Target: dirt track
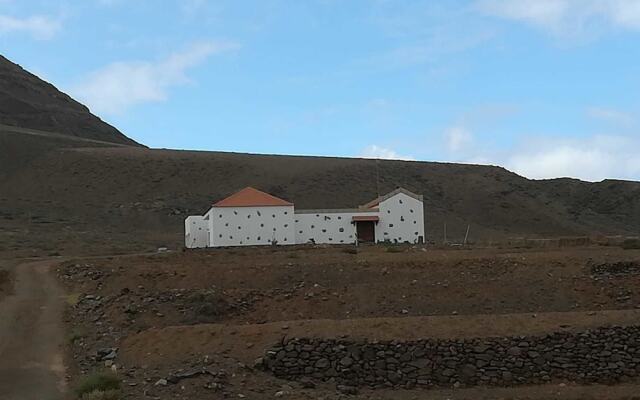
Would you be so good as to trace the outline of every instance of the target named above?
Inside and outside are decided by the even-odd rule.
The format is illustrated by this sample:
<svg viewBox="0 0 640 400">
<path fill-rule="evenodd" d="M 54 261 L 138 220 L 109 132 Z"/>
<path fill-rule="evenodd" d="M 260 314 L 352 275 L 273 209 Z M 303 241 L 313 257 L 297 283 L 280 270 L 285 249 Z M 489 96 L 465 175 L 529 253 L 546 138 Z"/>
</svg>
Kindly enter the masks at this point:
<svg viewBox="0 0 640 400">
<path fill-rule="evenodd" d="M 47 271 L 56 261 L 43 261 L 22 263 L 7 261 L 0 261 L 0 269 L 10 269 L 14 271 L 15 281 L 14 291 L 0 302 L 0 377 L 0 400 L 51 400 L 62 399 L 64 390 L 63 339 L 62 311 L 63 307 L 63 293 L 52 276 Z"/>
</svg>

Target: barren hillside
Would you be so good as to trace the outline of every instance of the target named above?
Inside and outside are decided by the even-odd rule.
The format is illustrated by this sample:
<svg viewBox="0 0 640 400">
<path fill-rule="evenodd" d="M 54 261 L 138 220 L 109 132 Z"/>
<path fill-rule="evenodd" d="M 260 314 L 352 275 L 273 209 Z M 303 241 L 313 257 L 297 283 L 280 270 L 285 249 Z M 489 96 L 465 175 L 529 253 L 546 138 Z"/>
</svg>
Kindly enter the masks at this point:
<svg viewBox="0 0 640 400">
<path fill-rule="evenodd" d="M 17 127 L 28 128 L 57 132 L 61 134 L 122 144 L 137 145 L 137 143 L 91 113 L 87 107 L 76 101 L 66 94 L 61 92 L 53 86 L 8 60 L 0 55 L 0 123 Z"/>
<path fill-rule="evenodd" d="M 107 147 L 103 144 L 71 141 L 62 142 L 58 139 L 12 133 L 0 133 L 2 147 L 11 151 L 1 153 L 4 173 L 0 173 L 0 218 L 2 251 L 59 252 L 63 254 L 75 251 L 98 252 L 153 249 L 161 244 L 176 248 L 182 245 L 183 220 L 187 214 L 203 214 L 213 202 L 248 184 L 294 202 L 298 208 L 350 207 L 364 203 L 376 196 L 376 164 L 374 160 L 338 158 L 280 156 L 210 152 L 155 150 L 132 147 Z M 640 183 L 615 181 L 592 183 L 570 180 L 531 181 L 499 167 L 425 162 L 381 161 L 379 165 L 380 190 L 384 193 L 400 185 L 425 196 L 427 239 L 436 242 L 442 241 L 444 222 L 451 240 L 462 240 L 467 224 L 471 225 L 470 240 L 501 240 L 517 236 L 551 237 L 588 234 L 614 234 L 637 235 L 640 225 Z"/>
</svg>

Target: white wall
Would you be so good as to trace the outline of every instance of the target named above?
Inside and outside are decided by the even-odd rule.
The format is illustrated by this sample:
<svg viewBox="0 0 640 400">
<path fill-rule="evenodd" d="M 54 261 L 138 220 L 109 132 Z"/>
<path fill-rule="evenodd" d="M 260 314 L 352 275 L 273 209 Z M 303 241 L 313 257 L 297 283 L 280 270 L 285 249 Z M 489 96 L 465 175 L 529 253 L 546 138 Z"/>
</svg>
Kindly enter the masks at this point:
<svg viewBox="0 0 640 400">
<path fill-rule="evenodd" d="M 197 248 L 208 247 L 209 241 L 209 226 L 207 221 L 204 216 L 190 216 L 185 219 L 185 247 L 190 248 Z"/>
<path fill-rule="evenodd" d="M 381 241 L 388 240 L 392 242 L 404 243 L 405 242 L 416 243 L 421 235 L 426 243 L 426 238 L 424 232 L 424 216 L 423 203 L 416 199 L 403 193 L 399 193 L 387 199 L 379 204 L 380 217 L 380 221 L 376 227 L 376 240 Z"/>
<path fill-rule="evenodd" d="M 356 239 L 356 225 L 351 223 L 353 216 L 360 215 L 368 215 L 366 216 L 378 215 L 377 212 L 326 212 L 329 210 L 319 210 L 316 212 L 311 212 L 303 210 L 295 213 L 295 231 L 296 243 L 302 244 L 310 242 L 312 238 L 315 243 L 338 244 L 355 243 Z"/>
<path fill-rule="evenodd" d="M 278 245 L 295 244 L 294 223 L 294 206 L 269 206 L 267 207 L 214 207 L 209 210 L 210 245 L 214 247 L 227 246 L 262 245 L 270 245 L 275 238 Z"/>
</svg>

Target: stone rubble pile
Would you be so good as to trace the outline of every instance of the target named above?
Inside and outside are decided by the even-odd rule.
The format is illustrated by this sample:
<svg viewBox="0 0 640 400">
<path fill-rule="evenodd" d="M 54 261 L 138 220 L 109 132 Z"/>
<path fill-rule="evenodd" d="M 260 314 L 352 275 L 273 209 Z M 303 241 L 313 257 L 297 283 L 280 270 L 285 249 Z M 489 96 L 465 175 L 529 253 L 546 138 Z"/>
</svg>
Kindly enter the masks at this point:
<svg viewBox="0 0 640 400">
<path fill-rule="evenodd" d="M 559 332 L 541 336 L 526 336 L 471 339 L 368 342 L 336 339 L 291 338 L 268 350 L 260 363 L 262 368 L 273 373 L 276 377 L 292 380 L 332 381 L 341 386 L 380 388 L 391 387 L 402 388 L 424 387 L 495 386 L 510 386 L 558 381 L 611 384 L 640 375 L 640 326 L 625 327 L 606 327 L 578 332 Z"/>
<path fill-rule="evenodd" d="M 636 274 L 640 274 L 640 263 L 632 261 L 621 261 L 617 262 L 605 263 L 599 264 L 595 264 L 591 266 L 591 273 L 596 276 L 619 276 Z"/>
</svg>

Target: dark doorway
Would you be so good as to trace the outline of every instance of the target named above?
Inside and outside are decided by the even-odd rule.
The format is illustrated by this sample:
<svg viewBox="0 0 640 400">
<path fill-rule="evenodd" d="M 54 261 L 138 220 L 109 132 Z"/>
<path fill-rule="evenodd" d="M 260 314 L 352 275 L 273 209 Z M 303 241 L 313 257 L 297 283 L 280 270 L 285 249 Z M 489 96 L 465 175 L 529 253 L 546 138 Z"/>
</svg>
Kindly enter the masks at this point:
<svg viewBox="0 0 640 400">
<path fill-rule="evenodd" d="M 366 242 L 375 243 L 375 221 L 357 221 L 356 224 L 357 233 L 357 237 L 359 242 Z"/>
</svg>

